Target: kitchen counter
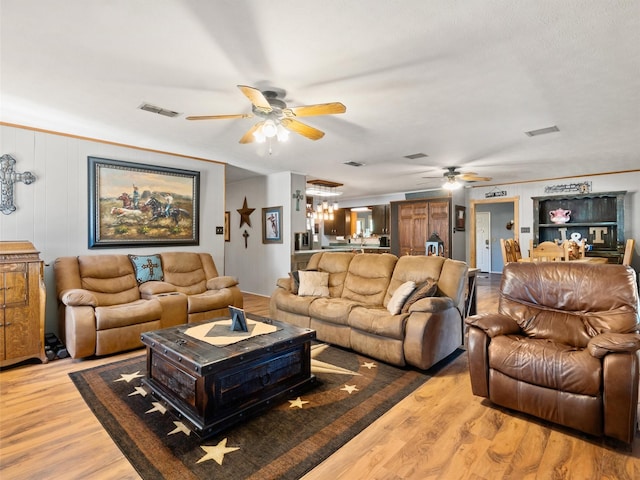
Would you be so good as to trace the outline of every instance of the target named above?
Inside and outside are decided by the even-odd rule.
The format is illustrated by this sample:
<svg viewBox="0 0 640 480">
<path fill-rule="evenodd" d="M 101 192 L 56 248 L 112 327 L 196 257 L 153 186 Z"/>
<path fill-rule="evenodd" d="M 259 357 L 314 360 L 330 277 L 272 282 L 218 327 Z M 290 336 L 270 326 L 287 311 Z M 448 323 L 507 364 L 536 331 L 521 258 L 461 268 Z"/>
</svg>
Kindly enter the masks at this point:
<svg viewBox="0 0 640 480">
<path fill-rule="evenodd" d="M 390 253 L 390 247 L 380 247 L 376 245 L 366 245 L 361 246 L 358 244 L 345 244 L 338 246 L 325 246 L 320 249 L 308 250 L 297 250 L 291 257 L 291 271 L 304 270 L 306 267 L 309 260 L 313 254 L 329 250 L 335 252 L 360 252 L 364 249 L 364 253 Z"/>
</svg>

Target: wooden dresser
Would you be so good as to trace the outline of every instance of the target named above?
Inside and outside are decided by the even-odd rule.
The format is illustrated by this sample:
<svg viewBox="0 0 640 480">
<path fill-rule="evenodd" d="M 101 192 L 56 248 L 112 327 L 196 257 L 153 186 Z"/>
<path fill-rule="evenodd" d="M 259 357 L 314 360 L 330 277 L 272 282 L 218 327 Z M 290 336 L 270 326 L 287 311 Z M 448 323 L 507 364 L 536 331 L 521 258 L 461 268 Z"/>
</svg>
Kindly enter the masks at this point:
<svg viewBox="0 0 640 480">
<path fill-rule="evenodd" d="M 39 253 L 29 241 L 1 241 L 0 249 L 0 366 L 10 365 L 32 358 L 38 358 L 44 363 L 48 362 L 44 351 L 45 291 L 43 272 L 44 265 L 39 257 Z"/>
</svg>

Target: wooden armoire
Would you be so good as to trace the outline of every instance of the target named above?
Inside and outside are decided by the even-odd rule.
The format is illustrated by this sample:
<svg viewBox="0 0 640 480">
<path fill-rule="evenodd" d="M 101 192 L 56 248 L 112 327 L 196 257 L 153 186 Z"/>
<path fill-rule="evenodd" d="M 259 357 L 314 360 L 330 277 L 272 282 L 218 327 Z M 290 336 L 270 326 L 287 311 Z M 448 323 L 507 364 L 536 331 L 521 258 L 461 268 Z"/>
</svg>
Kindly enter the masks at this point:
<svg viewBox="0 0 640 480">
<path fill-rule="evenodd" d="M 393 226 L 393 230 L 397 229 L 397 233 L 392 235 L 392 252 L 400 256 L 405 255 L 425 255 L 425 243 L 433 233 L 437 233 L 444 243 L 444 256 L 451 258 L 451 199 L 446 197 L 431 198 L 392 202 L 392 217 L 397 218 L 397 223 Z"/>
<path fill-rule="evenodd" d="M 39 257 L 39 253 L 29 241 L 1 241 L 0 246 L 0 366 L 9 365 L 33 358 L 38 358 L 44 363 L 48 361 L 44 351 L 45 291 L 43 275 L 43 263 Z"/>
</svg>

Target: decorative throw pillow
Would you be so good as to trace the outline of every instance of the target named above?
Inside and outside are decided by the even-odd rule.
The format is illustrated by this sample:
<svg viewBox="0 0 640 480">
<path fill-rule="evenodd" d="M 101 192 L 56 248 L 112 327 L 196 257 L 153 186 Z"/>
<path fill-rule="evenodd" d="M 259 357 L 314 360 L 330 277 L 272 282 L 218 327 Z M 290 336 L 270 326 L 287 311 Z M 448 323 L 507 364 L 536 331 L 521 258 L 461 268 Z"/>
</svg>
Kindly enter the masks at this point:
<svg viewBox="0 0 640 480">
<path fill-rule="evenodd" d="M 300 281 L 299 274 L 298 270 L 293 272 L 290 272 L 289 274 L 291 281 L 291 293 L 295 294 L 296 296 L 298 293 Z"/>
<path fill-rule="evenodd" d="M 393 315 L 399 314 L 405 301 L 408 297 L 414 291 L 415 287 L 415 282 L 411 281 L 407 281 L 399 286 L 395 291 L 388 303 L 387 308 L 389 312 Z"/>
<path fill-rule="evenodd" d="M 423 298 L 430 297 L 434 296 L 437 292 L 437 283 L 432 280 L 427 280 L 427 281 L 417 286 L 404 303 L 402 307 L 401 313 L 407 313 L 412 305 L 419 300 Z"/>
<path fill-rule="evenodd" d="M 300 296 L 314 296 L 329 297 L 329 292 L 328 284 L 329 278 L 329 272 L 305 271 L 298 271 L 300 280 L 298 294 Z"/>
<path fill-rule="evenodd" d="M 133 265 L 137 282 L 142 283 L 149 281 L 163 281 L 163 274 L 160 255 L 128 255 Z"/>
</svg>

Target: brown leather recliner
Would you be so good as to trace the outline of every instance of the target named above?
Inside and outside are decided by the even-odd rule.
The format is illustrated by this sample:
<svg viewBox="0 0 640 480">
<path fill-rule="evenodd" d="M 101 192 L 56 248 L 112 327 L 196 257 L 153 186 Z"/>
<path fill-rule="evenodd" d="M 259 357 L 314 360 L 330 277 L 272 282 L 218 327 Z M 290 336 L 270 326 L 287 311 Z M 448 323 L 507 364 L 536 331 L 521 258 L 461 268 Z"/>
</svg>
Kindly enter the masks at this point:
<svg viewBox="0 0 640 480">
<path fill-rule="evenodd" d="M 603 265 L 573 262 L 544 262 L 540 263 L 511 263 L 505 266 L 500 291 L 498 313 L 476 315 L 467 319 L 469 367 L 473 394 L 491 399 L 493 403 L 529 414 L 597 436 L 608 436 L 630 444 L 634 439 L 637 416 L 640 350 L 638 288 L 634 269 L 621 265 Z"/>
</svg>

